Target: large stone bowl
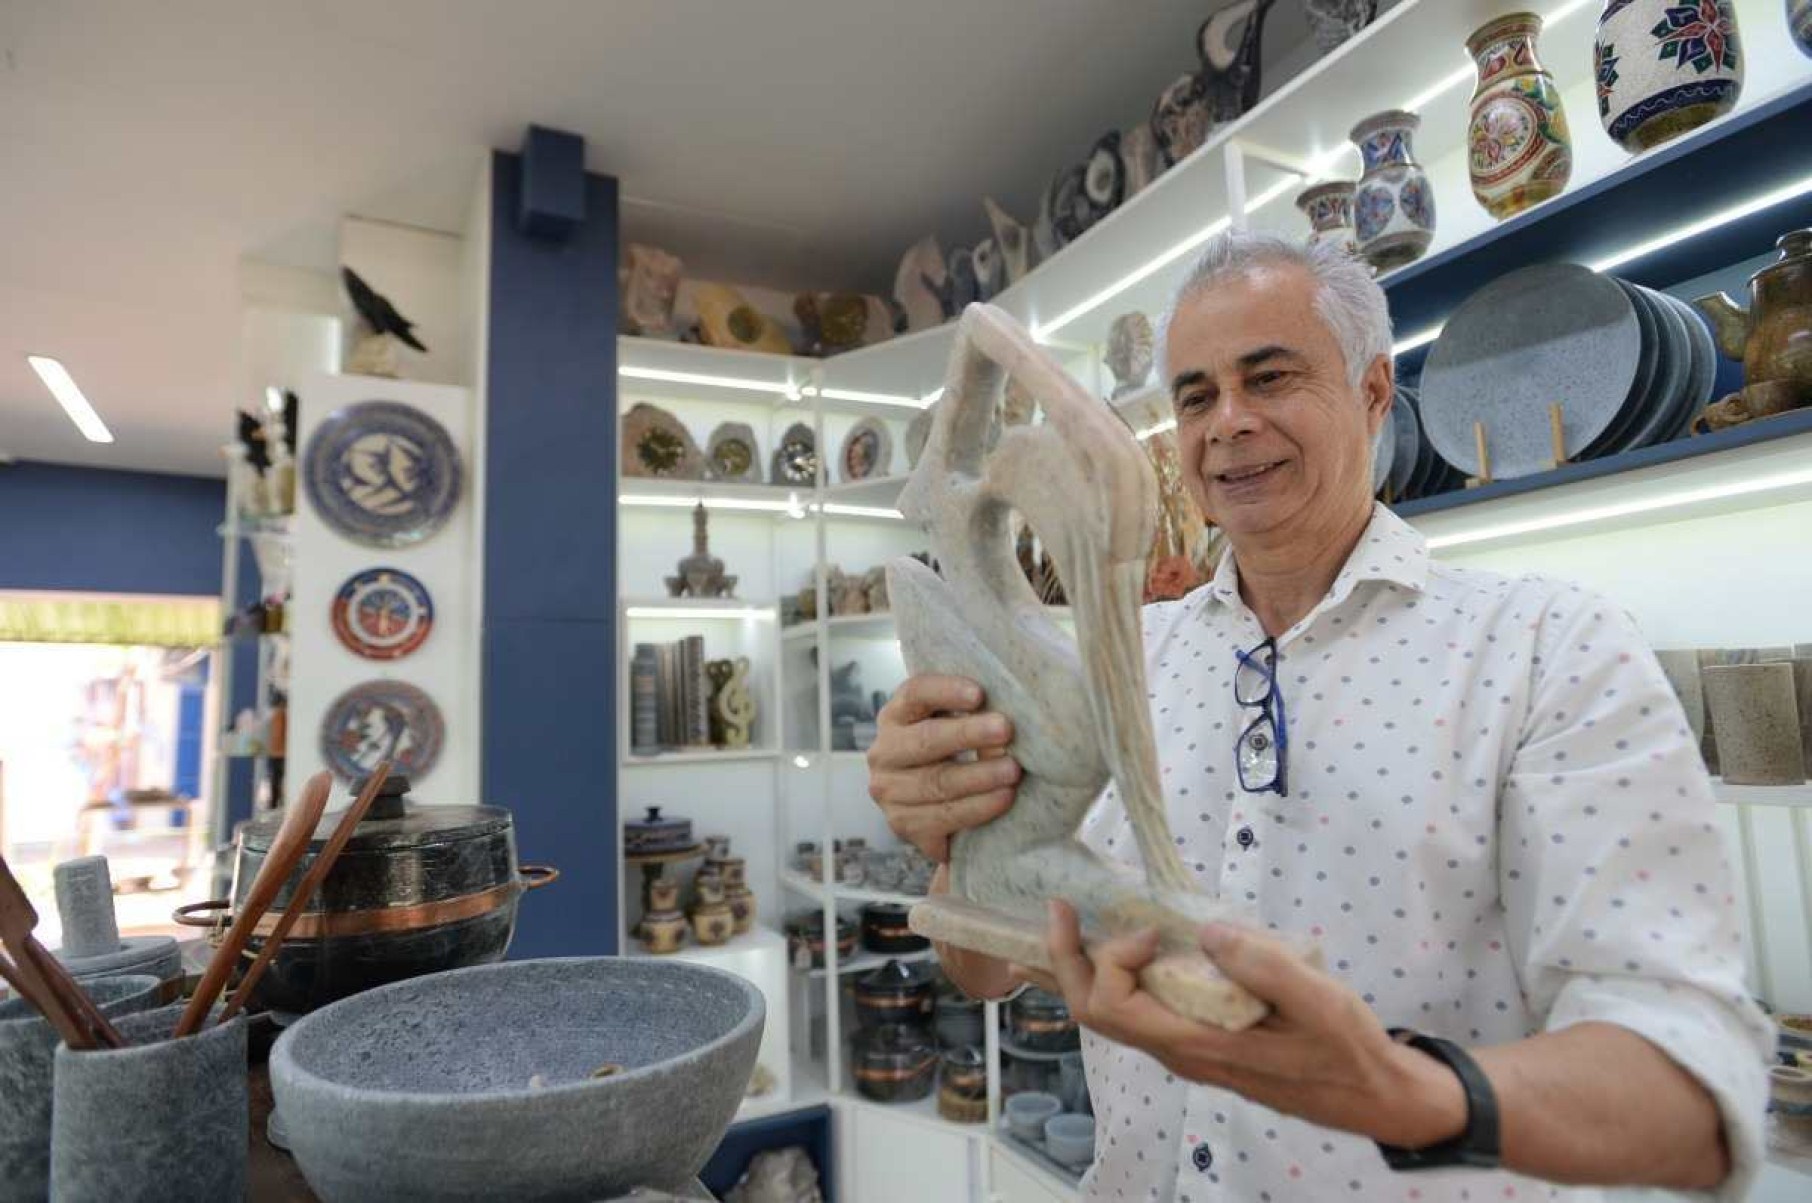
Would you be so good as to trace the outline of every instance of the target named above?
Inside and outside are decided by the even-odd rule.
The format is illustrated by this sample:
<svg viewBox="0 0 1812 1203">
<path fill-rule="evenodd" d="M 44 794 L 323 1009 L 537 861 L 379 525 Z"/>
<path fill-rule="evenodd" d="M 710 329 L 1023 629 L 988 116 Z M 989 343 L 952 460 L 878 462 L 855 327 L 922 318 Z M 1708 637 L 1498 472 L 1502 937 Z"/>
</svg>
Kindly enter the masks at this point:
<svg viewBox="0 0 1812 1203">
<path fill-rule="evenodd" d="M 271 1084 L 291 1149 L 309 1183 L 326 1202 L 432 1200 L 599 1200 L 639 1187 L 670 1188 L 690 1181 L 706 1163 L 743 1098 L 758 1052 L 765 1008 L 760 990 L 737 976 L 683 962 L 606 958 L 513 961 L 448 971 L 367 991 L 310 1014 L 286 1030 L 271 1052 Z"/>
</svg>

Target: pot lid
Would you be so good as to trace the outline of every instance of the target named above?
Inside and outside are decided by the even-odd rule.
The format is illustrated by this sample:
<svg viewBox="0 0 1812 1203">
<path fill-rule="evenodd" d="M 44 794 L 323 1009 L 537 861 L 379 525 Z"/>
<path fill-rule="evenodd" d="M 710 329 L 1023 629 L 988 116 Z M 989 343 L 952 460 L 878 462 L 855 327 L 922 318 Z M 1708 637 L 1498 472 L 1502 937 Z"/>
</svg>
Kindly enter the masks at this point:
<svg viewBox="0 0 1812 1203">
<path fill-rule="evenodd" d="M 893 902 L 878 901 L 865 904 L 862 909 L 862 917 L 880 920 L 904 921 L 909 917 L 911 907 L 906 904 Z"/>
<path fill-rule="evenodd" d="M 513 823 L 510 812 L 505 808 L 481 805 L 427 806 L 406 797 L 412 785 L 406 775 L 392 774 L 387 778 L 371 808 L 347 844 L 347 851 L 370 851 L 466 841 L 508 831 Z M 283 812 L 278 812 L 243 827 L 241 835 L 242 846 L 250 852 L 267 852 L 282 822 Z M 336 810 L 324 814 L 311 841 L 311 851 L 323 847 L 337 826 L 342 812 Z"/>
<path fill-rule="evenodd" d="M 856 987 L 862 994 L 910 998 L 928 993 L 931 985 L 929 978 L 916 972 L 914 967 L 898 960 L 889 960 L 879 968 L 861 978 Z"/>
</svg>

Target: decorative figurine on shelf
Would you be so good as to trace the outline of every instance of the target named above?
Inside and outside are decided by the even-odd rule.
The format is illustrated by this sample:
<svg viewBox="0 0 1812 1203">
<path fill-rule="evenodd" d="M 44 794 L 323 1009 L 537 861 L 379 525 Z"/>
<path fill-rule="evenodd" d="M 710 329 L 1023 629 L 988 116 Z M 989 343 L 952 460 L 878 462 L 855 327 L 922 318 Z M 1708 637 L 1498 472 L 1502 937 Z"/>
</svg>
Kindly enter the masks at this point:
<svg viewBox="0 0 1812 1203">
<path fill-rule="evenodd" d="M 839 457 L 839 464 L 842 480 L 846 483 L 887 476 L 891 465 L 891 435 L 884 423 L 872 418 L 864 418 L 857 421 L 844 438 Z"/>
<path fill-rule="evenodd" d="M 838 566 L 832 565 L 827 568 L 826 581 L 826 592 L 831 616 L 838 617 L 862 615 L 869 612 L 867 592 L 861 576 L 844 573 Z"/>
<path fill-rule="evenodd" d="M 1329 181 L 1307 188 L 1296 197 L 1295 204 L 1311 222 L 1311 232 L 1306 241 L 1311 247 L 1326 242 L 1334 242 L 1356 257 L 1357 243 L 1354 231 L 1353 204 L 1355 184 L 1345 181 Z"/>
<path fill-rule="evenodd" d="M 998 245 L 993 237 L 981 239 L 972 250 L 971 257 L 976 283 L 976 299 L 984 301 L 990 300 L 1006 286 L 1005 268 Z"/>
<path fill-rule="evenodd" d="M 1264 24 L 1276 0 L 1237 0 L 1209 16 L 1198 29 L 1197 46 L 1201 62 L 1200 78 L 1211 131 L 1239 119 L 1257 103 L 1261 89 L 1262 43 Z"/>
<path fill-rule="evenodd" d="M 1413 261 L 1425 253 L 1434 236 L 1436 217 L 1433 187 L 1424 169 L 1413 159 L 1412 136 L 1419 127 L 1420 117 L 1408 111 L 1392 110 L 1371 116 L 1354 127 L 1349 137 L 1360 150 L 1365 168 L 1354 195 L 1355 232 L 1360 253 L 1381 273 Z"/>
<path fill-rule="evenodd" d="M 1150 321 L 1142 312 L 1134 311 L 1116 317 L 1110 327 L 1105 363 L 1114 377 L 1113 399 L 1118 399 L 1144 386 L 1150 376 L 1154 362 L 1154 336 Z M 1014 391 L 1010 381 L 1007 396 Z"/>
<path fill-rule="evenodd" d="M 1149 461 L 1121 420 L 1087 392 L 1007 314 L 992 306 L 973 306 L 961 318 L 943 397 L 925 455 L 901 496 L 901 510 L 927 528 L 944 577 L 905 557 L 890 564 L 890 587 L 908 672 L 967 675 L 1015 726 L 1014 754 L 1024 769 L 1013 808 L 987 824 L 958 834 L 952 842 L 949 893 L 914 906 L 910 924 L 921 935 L 1037 968 L 1049 965 L 1044 940 L 1046 900 L 1062 896 L 1077 909 L 1088 942 L 1152 927 L 1159 933 L 1159 956 L 1139 974 L 1142 986 L 1178 1014 L 1237 1030 L 1263 1019 L 1266 1004 L 1219 973 L 1199 946 L 1202 923 L 1244 918 L 1233 906 L 1198 893 L 1169 829 L 1151 724 L 1140 635 L 1139 602 L 1154 534 L 1155 486 Z M 1070 591 L 1080 645 L 1041 610 L 1014 557 L 1010 521 L 1016 512 L 1044 532 Z M 1076 839 L 1077 830 L 1110 779 L 1124 807 L 1145 869 L 1143 882 L 1107 864 Z M 1039 399 L 1047 421 L 1015 435 L 1002 456 L 987 456 L 980 439 L 1007 375 L 1019 376 Z"/>
<path fill-rule="evenodd" d="M 631 477 L 696 480 L 704 477 L 704 460 L 688 429 L 667 411 L 646 403 L 636 403 L 623 418 L 621 434 L 621 469 L 623 477 Z"/>
<path fill-rule="evenodd" d="M 991 198 L 984 198 L 983 203 L 993 234 L 993 240 L 998 248 L 1004 272 L 1003 287 L 1018 283 L 1029 271 L 1030 240 L 1026 228 L 1003 209 Z"/>
<path fill-rule="evenodd" d="M 732 913 L 734 934 L 747 934 L 752 929 L 756 915 L 756 899 L 746 882 L 746 863 L 743 857 L 728 857 L 723 861 L 722 868 L 725 900 Z"/>
<path fill-rule="evenodd" d="M 818 464 L 815 435 L 811 427 L 803 423 L 793 423 L 783 434 L 771 457 L 769 483 L 808 488 L 815 483 Z"/>
<path fill-rule="evenodd" d="M 1148 123 L 1159 151 L 1162 166 L 1168 168 L 1188 157 L 1206 141 L 1210 128 L 1210 116 L 1201 78 L 1198 73 L 1190 72 L 1178 77 L 1159 95 Z"/>
<path fill-rule="evenodd" d="M 801 293 L 795 297 L 793 309 L 803 332 L 803 353 L 816 356 L 828 356 L 887 340 L 895 334 L 893 314 L 882 298 L 852 293 Z"/>
<path fill-rule="evenodd" d="M 756 710 L 756 704 L 748 688 L 749 659 L 744 657 L 709 662 L 706 667 L 713 691 L 711 706 L 712 743 L 723 748 L 740 749 L 749 747 Z"/>
<path fill-rule="evenodd" d="M 886 584 L 886 572 L 884 566 L 877 566 L 867 571 L 861 579 L 866 594 L 868 613 L 886 613 L 889 609 L 889 601 Z"/>
<path fill-rule="evenodd" d="M 693 290 L 693 302 L 698 314 L 698 329 L 701 342 L 710 346 L 784 355 L 793 353 L 791 342 L 779 325 L 748 302 L 738 290 L 725 284 L 700 283 Z"/>
<path fill-rule="evenodd" d="M 1330 53 L 1369 25 L 1376 17 L 1378 5 L 1377 0 L 1303 0 L 1303 7 L 1318 47 L 1323 54 Z"/>
<path fill-rule="evenodd" d="M 680 259 L 655 247 L 632 243 L 628 248 L 627 263 L 622 306 L 622 326 L 625 333 L 638 336 L 668 339 L 678 336 L 674 321 L 674 308 L 682 277 L 683 265 Z"/>
<path fill-rule="evenodd" d="M 1125 173 L 1125 199 L 1129 200 L 1148 186 L 1162 173 L 1163 164 L 1155 136 L 1149 122 L 1142 122 L 1121 133 L 1120 153 Z"/>
<path fill-rule="evenodd" d="M 850 751 L 859 750 L 855 736 L 855 726 L 860 723 L 872 724 L 875 718 L 875 710 L 862 688 L 859 663 L 853 660 L 832 669 L 830 676 L 832 737 L 831 744 L 833 750 Z"/>
<path fill-rule="evenodd" d="M 344 369 L 347 374 L 397 378 L 397 342 L 401 343 L 419 352 L 427 352 L 427 347 L 413 334 L 413 325 L 399 313 L 389 300 L 374 290 L 351 268 L 342 266 L 342 278 L 359 320 L 360 333 Z"/>
<path fill-rule="evenodd" d="M 1502 221 L 1561 193 L 1570 178 L 1572 162 L 1571 142 L 1560 92 L 1552 77 L 1536 58 L 1535 40 L 1542 28 L 1542 19 L 1533 13 L 1516 13 L 1491 21 L 1474 32 L 1466 44 L 1478 70 L 1477 86 L 1471 101 L 1468 130 L 1469 170 L 1474 195 L 1494 218 Z"/>
<path fill-rule="evenodd" d="M 647 888 L 648 906 L 635 933 L 646 951 L 657 955 L 674 953 L 683 945 L 688 928 L 687 918 L 679 907 L 679 882 L 674 878 L 660 877 L 650 881 Z"/>
<path fill-rule="evenodd" d="M 1740 392 L 1707 409 L 1704 424 L 1712 429 L 1812 404 L 1812 228 L 1785 233 L 1777 242 L 1781 258 L 1758 272 L 1750 279 L 1750 306 L 1746 309 L 1723 292 L 1696 299 L 1692 304 L 1710 319 L 1723 355 L 1743 362 L 1745 383 Z"/>
<path fill-rule="evenodd" d="M 716 946 L 727 941 L 735 931 L 735 917 L 726 899 L 724 884 L 720 874 L 702 870 L 694 879 L 695 900 L 690 916 L 694 938 L 701 946 Z"/>
<path fill-rule="evenodd" d="M 1743 85 L 1744 65 L 1733 6 L 1726 0 L 1606 0 L 1599 18 L 1594 48 L 1597 101 L 1602 124 L 1612 139 L 1630 153 L 1640 153 L 1717 118 L 1735 108 Z"/>
<path fill-rule="evenodd" d="M 747 423 L 726 422 L 719 425 L 709 437 L 705 456 L 708 478 L 727 482 L 762 483 L 755 434 Z"/>
<path fill-rule="evenodd" d="M 893 298 L 905 312 L 908 330 L 915 331 L 936 327 L 944 321 L 944 308 L 939 297 L 947 270 L 945 257 L 936 235 L 927 235 L 908 250 L 903 257 L 895 277 Z"/>
<path fill-rule="evenodd" d="M 708 510 L 700 501 L 694 508 L 694 552 L 677 563 L 677 575 L 664 578 L 671 597 L 716 598 L 731 598 L 738 578 L 724 573 L 723 561 L 708 552 Z"/>
</svg>

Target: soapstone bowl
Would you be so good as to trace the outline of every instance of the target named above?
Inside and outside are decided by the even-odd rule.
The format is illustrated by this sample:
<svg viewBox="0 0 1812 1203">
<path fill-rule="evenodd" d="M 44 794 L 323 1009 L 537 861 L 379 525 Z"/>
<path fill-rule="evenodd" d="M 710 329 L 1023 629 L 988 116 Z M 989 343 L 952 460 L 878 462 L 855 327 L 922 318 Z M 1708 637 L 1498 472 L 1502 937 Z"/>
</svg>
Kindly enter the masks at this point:
<svg viewBox="0 0 1812 1203">
<path fill-rule="evenodd" d="M 740 977 L 685 962 L 606 958 L 511 961 L 442 972 L 366 991 L 306 1016 L 287 1030 L 271 1051 L 271 1083 L 291 1149 L 308 1182 L 326 1203 L 372 1200 L 598 1200 L 641 1186 L 668 1189 L 690 1181 L 706 1163 L 742 1100 L 758 1051 L 765 1010 L 761 992 Z"/>
</svg>

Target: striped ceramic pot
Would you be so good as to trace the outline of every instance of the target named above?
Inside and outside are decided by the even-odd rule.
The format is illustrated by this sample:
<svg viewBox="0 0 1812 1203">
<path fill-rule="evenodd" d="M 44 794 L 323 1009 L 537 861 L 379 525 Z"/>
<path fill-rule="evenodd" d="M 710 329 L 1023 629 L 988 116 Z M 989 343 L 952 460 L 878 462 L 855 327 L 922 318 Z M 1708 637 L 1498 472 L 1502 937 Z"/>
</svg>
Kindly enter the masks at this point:
<svg viewBox="0 0 1812 1203">
<path fill-rule="evenodd" d="M 1535 41 L 1542 27 L 1541 17 L 1525 12 L 1503 16 L 1479 28 L 1466 42 L 1479 74 L 1469 110 L 1468 155 L 1470 179 L 1475 196 L 1493 217 L 1501 221 L 1561 193 L 1571 176 L 1572 150 L 1561 95 L 1552 77 L 1536 58 Z"/>
<path fill-rule="evenodd" d="M 1359 253 L 1381 273 L 1406 264 L 1422 256 L 1433 240 L 1436 220 L 1433 188 L 1423 167 L 1414 160 L 1412 139 L 1420 120 L 1413 112 L 1394 110 L 1374 115 L 1355 126 L 1349 137 L 1360 150 L 1365 170 L 1354 193 L 1353 214 Z"/>
<path fill-rule="evenodd" d="M 1743 61 L 1733 6 L 1729 0 L 1606 0 L 1598 22 L 1594 62 L 1599 113 L 1609 135 L 1631 153 L 1642 152 L 1717 118 L 1735 107 L 1742 87 Z"/>
<path fill-rule="evenodd" d="M 1812 56 L 1812 0 L 1786 0 L 1786 15 L 1791 34 L 1800 49 L 1809 56 Z"/>
</svg>

